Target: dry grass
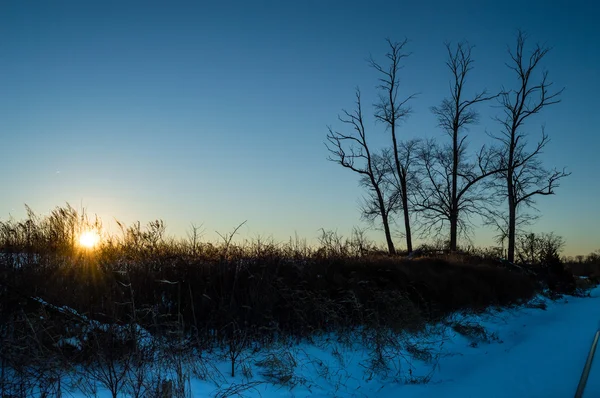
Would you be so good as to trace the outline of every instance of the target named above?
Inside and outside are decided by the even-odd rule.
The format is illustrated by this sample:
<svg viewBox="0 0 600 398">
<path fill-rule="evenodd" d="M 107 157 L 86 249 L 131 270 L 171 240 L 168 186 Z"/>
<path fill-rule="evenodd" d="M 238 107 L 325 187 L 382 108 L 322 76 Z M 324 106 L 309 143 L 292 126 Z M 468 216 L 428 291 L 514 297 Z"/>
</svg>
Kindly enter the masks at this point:
<svg viewBox="0 0 600 398">
<path fill-rule="evenodd" d="M 26 220 L 0 222 L 0 358 L 5 366 L 16 366 L 24 359 L 41 363 L 52 357 L 70 364 L 86 363 L 104 352 L 89 345 L 83 349 L 56 345 L 56 341 L 76 339 L 89 324 L 95 322 L 123 327 L 140 326 L 178 355 L 216 347 L 232 347 L 232 367 L 237 363 L 237 353 L 249 344 L 269 344 L 279 340 L 295 340 L 330 331 L 340 335 L 360 329 L 385 329 L 397 332 L 421 330 L 425 325 L 458 310 L 481 310 L 491 305 L 507 305 L 525 302 L 535 294 L 539 286 L 530 276 L 467 257 L 406 259 L 384 255 L 358 233 L 346 240 L 324 230 L 320 247 L 312 248 L 297 239 L 284 244 L 258 240 L 238 245 L 232 242 L 233 233 L 224 234 L 221 244 L 202 242 L 195 235 L 179 240 L 167 238 L 162 221 L 123 226 L 121 235 L 106 237 L 93 252 L 81 250 L 76 243 L 78 231 L 93 229 L 101 231 L 101 224 L 68 206 L 54 210 L 48 217 L 39 217 L 30 211 Z M 118 361 L 138 351 L 134 338 L 118 344 Z M 290 368 L 285 363 L 275 368 Z"/>
</svg>

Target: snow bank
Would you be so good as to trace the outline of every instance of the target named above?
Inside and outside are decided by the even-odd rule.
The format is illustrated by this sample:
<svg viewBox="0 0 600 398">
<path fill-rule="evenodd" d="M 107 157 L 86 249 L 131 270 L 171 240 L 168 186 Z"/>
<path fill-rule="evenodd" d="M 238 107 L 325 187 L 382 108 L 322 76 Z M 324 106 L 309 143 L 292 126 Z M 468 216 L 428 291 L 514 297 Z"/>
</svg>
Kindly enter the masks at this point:
<svg viewBox="0 0 600 398">
<path fill-rule="evenodd" d="M 239 396 L 268 398 L 275 397 L 461 397 L 573 397 L 593 338 L 600 322 L 600 288 L 595 288 L 589 298 L 566 297 L 555 302 L 543 298 L 519 308 L 490 310 L 483 314 L 456 314 L 445 322 L 418 336 L 403 336 L 397 350 L 385 348 L 383 354 L 387 359 L 386 366 L 376 367 L 376 349 L 358 344 L 354 341 L 339 341 L 331 336 L 323 336 L 312 342 L 252 351 L 248 350 L 242 353 L 236 366 L 236 377 L 231 377 L 231 365 L 221 351 L 203 355 L 203 360 L 209 361 L 214 372 L 210 381 L 191 377 L 189 385 L 193 397 Z M 586 397 L 600 397 L 600 359 L 596 359 L 586 390 Z M 106 392 L 100 391 L 98 397 L 108 397 Z"/>
</svg>

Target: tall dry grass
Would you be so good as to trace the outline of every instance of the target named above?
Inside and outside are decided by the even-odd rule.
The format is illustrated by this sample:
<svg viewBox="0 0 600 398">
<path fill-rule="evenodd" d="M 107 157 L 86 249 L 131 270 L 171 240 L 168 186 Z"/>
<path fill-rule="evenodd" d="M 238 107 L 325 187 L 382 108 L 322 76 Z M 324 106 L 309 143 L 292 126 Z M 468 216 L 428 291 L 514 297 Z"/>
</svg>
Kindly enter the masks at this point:
<svg viewBox="0 0 600 398">
<path fill-rule="evenodd" d="M 51 388 L 52 371 L 85 365 L 115 393 L 126 387 L 126 376 L 135 370 L 140 358 L 149 361 L 148 347 L 140 346 L 140 329 L 160 342 L 176 377 L 174 389 L 184 395 L 185 381 L 189 379 L 183 359 L 192 353 L 219 347 L 229 353 L 233 374 L 241 352 L 251 344 L 268 344 L 283 340 L 296 340 L 324 333 L 344 334 L 360 330 L 416 331 L 456 310 L 481 310 L 491 305 L 513 305 L 530 299 L 540 286 L 531 276 L 487 263 L 450 262 L 442 258 L 423 258 L 416 260 L 384 255 L 357 230 L 348 240 L 332 232 L 323 231 L 318 247 L 310 247 L 299 238 L 283 243 L 259 239 L 236 244 L 232 238 L 236 231 L 223 235 L 220 243 L 202 242 L 196 228 L 184 239 L 167 237 L 164 223 L 159 220 L 145 224 L 120 225 L 120 234 L 104 237 L 94 250 L 83 249 L 77 243 L 79 234 L 89 229 L 103 234 L 101 222 L 67 205 L 56 209 L 46 216 L 37 215 L 28 208 L 26 220 L 0 221 L 0 357 L 2 370 L 11 369 L 11 380 L 15 381 L 15 369 L 34 371 Z M 7 394 L 6 379 L 1 373 L 0 395 Z M 47 363 L 63 364 L 48 368 Z"/>
</svg>

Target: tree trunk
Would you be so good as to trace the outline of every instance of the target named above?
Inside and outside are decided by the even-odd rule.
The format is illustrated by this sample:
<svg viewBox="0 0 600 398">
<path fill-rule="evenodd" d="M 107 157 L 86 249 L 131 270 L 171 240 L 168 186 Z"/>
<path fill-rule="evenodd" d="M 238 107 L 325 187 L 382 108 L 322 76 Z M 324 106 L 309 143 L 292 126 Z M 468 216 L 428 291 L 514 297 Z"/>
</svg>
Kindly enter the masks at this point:
<svg viewBox="0 0 600 398">
<path fill-rule="evenodd" d="M 516 211 L 515 206 L 509 205 L 509 225 L 508 248 L 508 254 L 507 258 L 509 262 L 514 262 L 515 249 L 516 219 Z"/>
<path fill-rule="evenodd" d="M 384 228 L 386 239 L 386 240 L 388 247 L 389 254 L 396 254 L 396 252 L 392 238 L 388 220 L 388 218 L 387 213 L 386 215 L 382 217 L 382 220 Z"/>
<path fill-rule="evenodd" d="M 450 248 L 451 252 L 456 252 L 457 248 L 458 215 L 457 192 L 458 166 L 459 159 L 458 136 L 458 115 L 454 123 L 453 146 L 453 155 L 452 178 L 451 204 L 452 208 L 450 210 Z M 457 102 L 457 116 L 459 106 Z"/>
<path fill-rule="evenodd" d="M 392 239 L 391 232 L 389 224 L 389 214 L 385 206 L 384 198 L 379 186 L 375 183 L 374 179 L 371 174 L 371 180 L 376 192 L 379 208 L 379 212 L 382 219 L 382 223 L 384 228 L 388 250 L 390 255 L 396 254 L 395 247 Z"/>
<path fill-rule="evenodd" d="M 510 263 L 514 262 L 515 253 L 516 223 L 516 200 L 514 188 L 514 182 L 513 180 L 515 172 L 514 165 L 514 161 L 516 142 L 515 136 L 516 130 L 516 126 L 513 122 L 509 151 L 507 172 L 506 176 L 507 180 L 507 188 L 508 200 L 509 214 L 508 237 L 508 252 L 507 259 Z"/>
<path fill-rule="evenodd" d="M 400 193 L 402 198 L 404 218 L 406 238 L 407 249 L 409 253 L 412 251 L 412 241 L 410 229 L 410 222 L 406 186 L 406 180 L 407 176 L 400 165 L 400 161 L 398 155 L 398 147 L 395 132 L 395 119 L 391 124 L 391 132 L 393 145 L 395 165 L 396 165 L 396 172 L 400 181 L 402 192 Z M 393 102 L 391 102 L 392 108 L 394 107 Z"/>
<path fill-rule="evenodd" d="M 458 219 L 458 215 L 456 210 L 452 210 L 451 212 L 450 221 L 450 251 L 452 252 L 456 252 L 457 248 L 457 241 Z"/>
<path fill-rule="evenodd" d="M 412 246 L 412 241 L 410 221 L 409 215 L 408 202 L 407 186 L 406 179 L 405 175 L 401 182 L 402 186 L 402 199 L 404 218 L 406 238 L 407 250 L 409 254 L 413 251 Z"/>
<path fill-rule="evenodd" d="M 507 260 L 510 262 L 514 262 L 515 248 L 516 222 L 516 206 L 513 187 L 513 178 L 512 180 L 513 169 L 511 168 L 508 172 L 507 184 L 508 192 L 509 219 L 508 232 L 508 251 Z"/>
</svg>

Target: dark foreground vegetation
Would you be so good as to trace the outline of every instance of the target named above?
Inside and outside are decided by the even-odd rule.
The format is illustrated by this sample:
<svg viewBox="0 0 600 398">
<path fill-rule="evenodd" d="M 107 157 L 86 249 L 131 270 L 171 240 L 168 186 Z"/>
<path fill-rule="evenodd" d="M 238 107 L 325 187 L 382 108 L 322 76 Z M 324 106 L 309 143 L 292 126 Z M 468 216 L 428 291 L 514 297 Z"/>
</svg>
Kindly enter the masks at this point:
<svg viewBox="0 0 600 398">
<path fill-rule="evenodd" d="M 164 389 L 182 388 L 183 381 L 163 386 L 166 377 L 159 374 L 149 383 L 141 372 L 141 364 L 159 360 L 181 377 L 181 354 L 201 359 L 203 352 L 220 349 L 228 354 L 235 374 L 238 355 L 243 350 L 276 342 L 309 339 L 324 333 L 359 336 L 368 344 L 383 332 L 421 331 L 426 324 L 440 320 L 452 312 L 463 310 L 479 311 L 491 306 L 509 306 L 523 303 L 548 287 L 563 293 L 575 293 L 575 280 L 557 256 L 540 259 L 536 268 L 503 263 L 490 254 L 432 254 L 427 249 L 417 258 L 384 255 L 357 233 L 353 238 L 344 240 L 331 233 L 323 233 L 320 247 L 312 248 L 298 241 L 281 244 L 257 240 L 241 245 L 232 243 L 232 234 L 224 235 L 221 244 L 202 243 L 194 232 L 185 240 L 166 239 L 163 223 L 159 221 L 122 228 L 122 235 L 104 238 L 94 250 L 83 249 L 77 244 L 79 231 L 101 227 L 68 206 L 54 210 L 48 217 L 39 217 L 30 212 L 27 220 L 0 222 L 0 396 L 27 396 L 33 387 L 50 396 L 61 390 L 62 375 L 85 369 L 86 374 L 79 381 L 95 379 L 112 391 L 116 397 L 126 383 L 133 396 L 169 395 Z"/>
</svg>

